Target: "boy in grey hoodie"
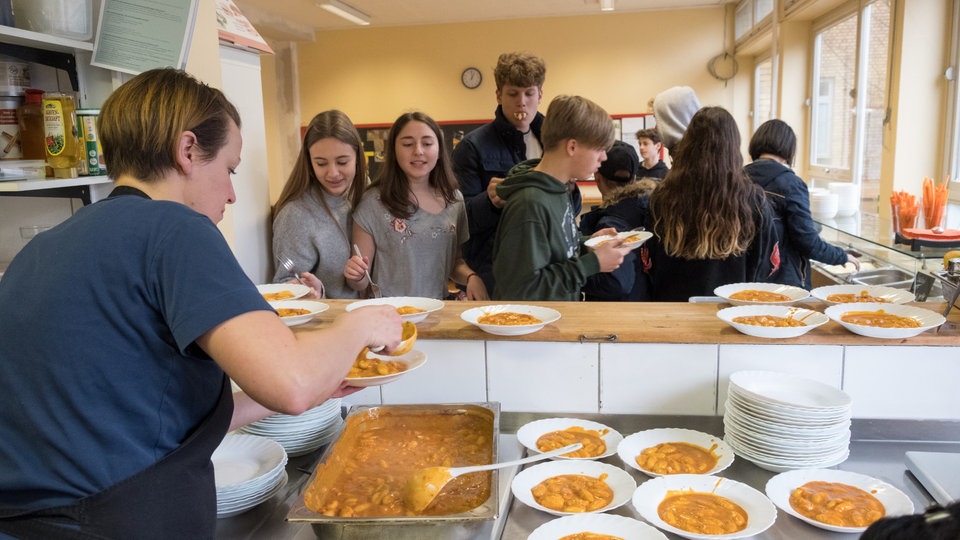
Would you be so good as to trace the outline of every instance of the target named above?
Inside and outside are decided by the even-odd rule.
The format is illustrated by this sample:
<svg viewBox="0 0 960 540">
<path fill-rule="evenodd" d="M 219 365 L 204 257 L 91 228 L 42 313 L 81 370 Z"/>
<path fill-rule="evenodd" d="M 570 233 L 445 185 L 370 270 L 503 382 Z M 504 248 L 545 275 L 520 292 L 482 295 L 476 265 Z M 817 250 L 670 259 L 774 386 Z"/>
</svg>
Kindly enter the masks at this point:
<svg viewBox="0 0 960 540">
<path fill-rule="evenodd" d="M 541 134 L 544 151 L 542 158 L 522 162 L 513 168 L 506 179 L 496 187 L 497 195 L 506 201 L 500 220 L 493 251 L 494 298 L 510 300 L 571 301 L 580 300 L 580 290 L 588 277 L 599 272 L 609 272 L 619 267 L 629 249 L 621 247 L 621 239 L 605 243 L 590 251 L 585 249 L 575 223 L 576 216 L 568 192 L 577 180 L 586 180 L 599 168 L 614 140 L 613 124 L 608 114 L 596 104 L 580 96 L 558 96 L 550 103 Z M 614 229 L 602 229 L 593 235 L 615 234 Z"/>
</svg>

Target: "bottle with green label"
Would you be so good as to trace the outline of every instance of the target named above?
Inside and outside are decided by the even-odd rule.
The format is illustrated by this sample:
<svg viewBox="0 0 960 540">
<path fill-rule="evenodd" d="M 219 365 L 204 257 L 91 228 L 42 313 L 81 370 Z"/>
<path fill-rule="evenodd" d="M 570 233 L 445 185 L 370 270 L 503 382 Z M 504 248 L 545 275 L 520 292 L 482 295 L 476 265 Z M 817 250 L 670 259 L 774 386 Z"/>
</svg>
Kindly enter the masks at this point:
<svg viewBox="0 0 960 540">
<path fill-rule="evenodd" d="M 46 149 L 47 163 L 53 170 L 55 178 L 70 178 L 78 176 L 78 166 L 79 162 L 77 148 L 78 134 L 76 120 L 76 106 L 73 96 L 57 92 L 48 92 L 43 95 L 42 108 L 44 127 L 44 140 Z"/>
</svg>

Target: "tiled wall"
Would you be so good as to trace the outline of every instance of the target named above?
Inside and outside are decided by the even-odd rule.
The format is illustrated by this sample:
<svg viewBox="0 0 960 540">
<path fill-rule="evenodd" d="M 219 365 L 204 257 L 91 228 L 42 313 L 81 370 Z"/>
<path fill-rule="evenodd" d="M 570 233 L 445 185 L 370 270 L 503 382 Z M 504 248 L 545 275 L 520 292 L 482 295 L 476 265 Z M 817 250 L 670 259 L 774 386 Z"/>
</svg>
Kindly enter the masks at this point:
<svg viewBox="0 0 960 540">
<path fill-rule="evenodd" d="M 841 388 L 852 396 L 854 418 L 960 420 L 960 393 L 956 390 L 960 375 L 960 360 L 957 347 L 787 345 L 617 344 L 451 340 L 421 340 L 416 347 L 427 354 L 428 361 L 414 372 L 388 385 L 368 389 L 343 399 L 348 404 L 434 403 L 499 401 L 503 411 L 585 413 L 684 415 L 723 415 L 729 375 L 742 369 L 776 371 L 813 379 Z"/>
</svg>

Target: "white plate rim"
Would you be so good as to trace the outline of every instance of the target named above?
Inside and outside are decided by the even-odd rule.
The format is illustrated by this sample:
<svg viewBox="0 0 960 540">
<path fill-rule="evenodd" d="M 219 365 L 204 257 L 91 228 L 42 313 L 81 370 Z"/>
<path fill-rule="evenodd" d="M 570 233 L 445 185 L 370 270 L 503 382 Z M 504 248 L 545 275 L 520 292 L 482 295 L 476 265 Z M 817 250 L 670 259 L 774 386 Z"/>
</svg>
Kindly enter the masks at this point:
<svg viewBox="0 0 960 540">
<path fill-rule="evenodd" d="M 765 492 L 770 500 L 780 509 L 788 514 L 817 527 L 836 532 L 849 533 L 863 532 L 868 527 L 844 527 L 827 524 L 804 516 L 792 508 L 789 502 L 790 495 L 794 489 L 812 481 L 821 480 L 821 481 L 842 483 L 860 488 L 872 494 L 883 503 L 886 511 L 885 516 L 896 516 L 914 513 L 914 505 L 907 495 L 893 485 L 876 478 L 856 472 L 833 469 L 798 469 L 777 474 L 768 480 L 765 486 Z M 877 490 L 876 494 L 871 492 Z"/>
<path fill-rule="evenodd" d="M 585 246 L 589 248 L 593 248 L 600 243 L 609 240 L 616 238 L 627 238 L 633 236 L 641 236 L 640 240 L 633 242 L 626 242 L 620 247 L 626 247 L 631 249 L 635 249 L 641 246 L 653 236 L 653 233 L 649 231 L 622 231 L 614 235 L 606 235 L 598 236 L 587 239 L 584 243 Z"/>
<path fill-rule="evenodd" d="M 555 322 L 561 318 L 561 313 L 555 309 L 529 304 L 492 304 L 467 309 L 461 313 L 461 319 L 466 322 L 477 327 L 486 332 L 496 335 L 506 335 L 511 336 L 522 335 L 538 331 L 547 325 Z M 481 316 L 493 312 L 507 312 L 507 311 L 527 314 L 535 316 L 543 322 L 526 325 L 513 325 L 507 326 L 482 324 L 476 321 Z"/>
<path fill-rule="evenodd" d="M 849 303 L 845 304 L 836 304 L 826 308 L 825 313 L 828 317 L 853 333 L 867 337 L 883 339 L 899 339 L 913 337 L 943 324 L 947 320 L 941 314 L 928 309 L 902 304 L 878 303 Z M 841 320 L 842 315 L 850 311 L 875 311 L 881 309 L 894 315 L 914 318 L 920 322 L 921 326 L 916 328 L 885 328 L 854 324 Z"/>
<path fill-rule="evenodd" d="M 714 289 L 714 294 L 722 298 L 729 303 L 733 305 L 782 305 L 796 302 L 807 299 L 810 295 L 809 291 L 799 287 L 781 284 L 761 282 L 740 282 L 719 286 Z M 730 299 L 730 295 L 742 290 L 748 290 L 751 289 L 780 293 L 789 296 L 791 300 L 779 302 L 761 302 Z"/>
<path fill-rule="evenodd" d="M 526 540 L 553 540 L 569 535 L 587 531 L 602 534 L 606 534 L 632 540 L 667 540 L 667 536 L 654 527 L 642 521 L 633 518 L 615 514 L 595 513 L 588 514 L 576 514 L 555 518 L 541 525 L 532 531 Z"/>
<path fill-rule="evenodd" d="M 273 283 L 269 284 L 260 284 L 255 286 L 261 295 L 267 293 L 277 293 L 286 290 L 290 291 L 295 296 L 282 300 L 295 300 L 304 296 L 310 292 L 310 288 L 302 284 L 288 283 Z"/>
<path fill-rule="evenodd" d="M 530 451 L 537 454 L 542 453 L 536 446 L 537 439 L 544 434 L 555 431 L 577 426 L 590 430 L 608 430 L 602 437 L 607 449 L 602 455 L 589 458 L 558 456 L 552 459 L 565 459 L 578 460 L 601 459 L 615 454 L 620 443 L 623 439 L 622 434 L 614 428 L 598 422 L 570 417 L 557 417 L 537 420 L 526 423 L 518 429 L 516 435 L 519 442 Z"/>
<path fill-rule="evenodd" d="M 313 300 L 283 300 L 269 302 L 274 309 L 283 308 L 294 308 L 309 309 L 311 313 L 285 317 L 279 317 L 283 322 L 289 326 L 294 326 L 308 322 L 317 315 L 328 310 L 330 306 L 324 302 Z"/>
<path fill-rule="evenodd" d="M 816 310 L 780 304 L 750 304 L 727 307 L 717 311 L 717 317 L 742 333 L 756 337 L 776 339 L 798 337 L 830 321 L 826 315 Z M 803 320 L 805 326 L 797 327 L 767 327 L 740 323 L 733 321 L 736 316 L 767 315 L 783 317 L 792 316 Z"/>
<path fill-rule="evenodd" d="M 915 295 L 904 289 L 875 285 L 866 285 L 842 284 L 817 287 L 810 291 L 811 295 L 817 299 L 832 305 L 840 303 L 828 300 L 827 297 L 833 294 L 858 294 L 866 290 L 870 296 L 880 297 L 888 299 L 889 303 L 897 304 L 901 304 L 915 301 Z"/>
<path fill-rule="evenodd" d="M 379 376 L 358 378 L 347 378 L 343 379 L 352 387 L 369 387 L 380 386 L 405 376 L 419 368 L 427 361 L 427 355 L 418 349 L 414 349 L 404 354 L 396 356 L 391 356 L 379 355 L 371 352 L 367 355 L 386 360 L 394 360 L 406 363 L 408 366 L 407 370 L 393 374 Z"/>
<path fill-rule="evenodd" d="M 444 308 L 446 304 L 441 300 L 425 297 L 399 296 L 393 296 L 391 297 L 374 298 L 355 301 L 344 307 L 345 311 L 352 311 L 361 307 L 383 305 L 390 305 L 396 308 L 409 305 L 425 310 L 423 312 L 401 315 L 401 320 L 417 323 L 425 319 L 429 314 Z"/>
<path fill-rule="evenodd" d="M 516 498 L 531 508 L 558 516 L 577 515 L 606 512 L 618 508 L 630 500 L 633 493 L 636 488 L 636 482 L 630 474 L 621 468 L 603 462 L 590 460 L 560 460 L 541 463 L 531 466 L 521 471 L 516 475 L 511 483 L 511 491 Z M 577 474 L 598 477 L 604 473 L 608 474 L 606 482 L 614 492 L 614 497 L 610 504 L 593 512 L 573 513 L 553 510 L 542 506 L 535 501 L 530 490 L 545 479 L 556 476 Z"/>
<path fill-rule="evenodd" d="M 676 475 L 665 475 L 646 470 L 640 467 L 635 458 L 645 449 L 666 442 L 688 442 L 706 448 L 713 444 L 717 445 L 716 452 L 720 457 L 716 466 L 702 475 L 708 476 L 716 474 L 728 468 L 733 462 L 735 458 L 735 452 L 721 437 L 704 432 L 683 428 L 654 428 L 634 433 L 625 437 L 618 447 L 617 453 L 622 462 L 629 467 L 651 477 L 672 476 Z"/>
</svg>

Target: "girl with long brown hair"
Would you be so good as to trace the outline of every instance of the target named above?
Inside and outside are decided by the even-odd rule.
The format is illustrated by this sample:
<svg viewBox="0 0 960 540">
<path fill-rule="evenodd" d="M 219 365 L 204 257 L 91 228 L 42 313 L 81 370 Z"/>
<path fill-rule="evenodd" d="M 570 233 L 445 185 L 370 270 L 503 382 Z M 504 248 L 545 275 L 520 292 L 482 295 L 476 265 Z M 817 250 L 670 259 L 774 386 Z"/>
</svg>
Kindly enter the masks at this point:
<svg viewBox="0 0 960 540">
<path fill-rule="evenodd" d="M 367 178 L 366 160 L 361 139 L 355 127 L 346 114 L 338 110 L 329 110 L 316 115 L 307 126 L 299 156 L 274 209 L 273 250 L 275 262 L 288 258 L 300 273 L 296 276 L 278 264 L 274 278 L 275 282 L 299 280 L 314 289 L 318 296 L 333 298 L 356 298 L 358 293 L 347 285 L 342 272 L 347 260 L 351 257 L 351 224 L 350 213 L 359 203 Z"/>
<path fill-rule="evenodd" d="M 373 280 L 379 285 L 384 296 L 418 296 L 441 299 L 447 297 L 448 279 L 465 286 L 468 299 L 488 299 L 483 280 L 469 267 L 462 257 L 461 248 L 469 237 L 465 206 L 452 170 L 439 125 L 422 111 L 402 114 L 392 125 L 385 143 L 384 165 L 378 177 L 365 193 L 353 216 L 353 238 L 363 256 L 350 257 L 342 272 L 351 288 L 360 292 L 370 285 L 364 270 L 369 271 Z"/>
<path fill-rule="evenodd" d="M 704 107 L 694 115 L 683 137 L 677 145 L 672 169 L 651 197 L 649 222 L 655 235 L 642 249 L 647 258 L 645 266 L 651 278 L 653 299 L 659 301 L 687 301 L 691 296 L 712 295 L 715 287 L 728 283 L 767 281 L 779 269 L 779 250 L 772 209 L 761 189 L 753 183 L 743 170 L 739 131 L 733 118 L 724 108 Z"/>
</svg>

